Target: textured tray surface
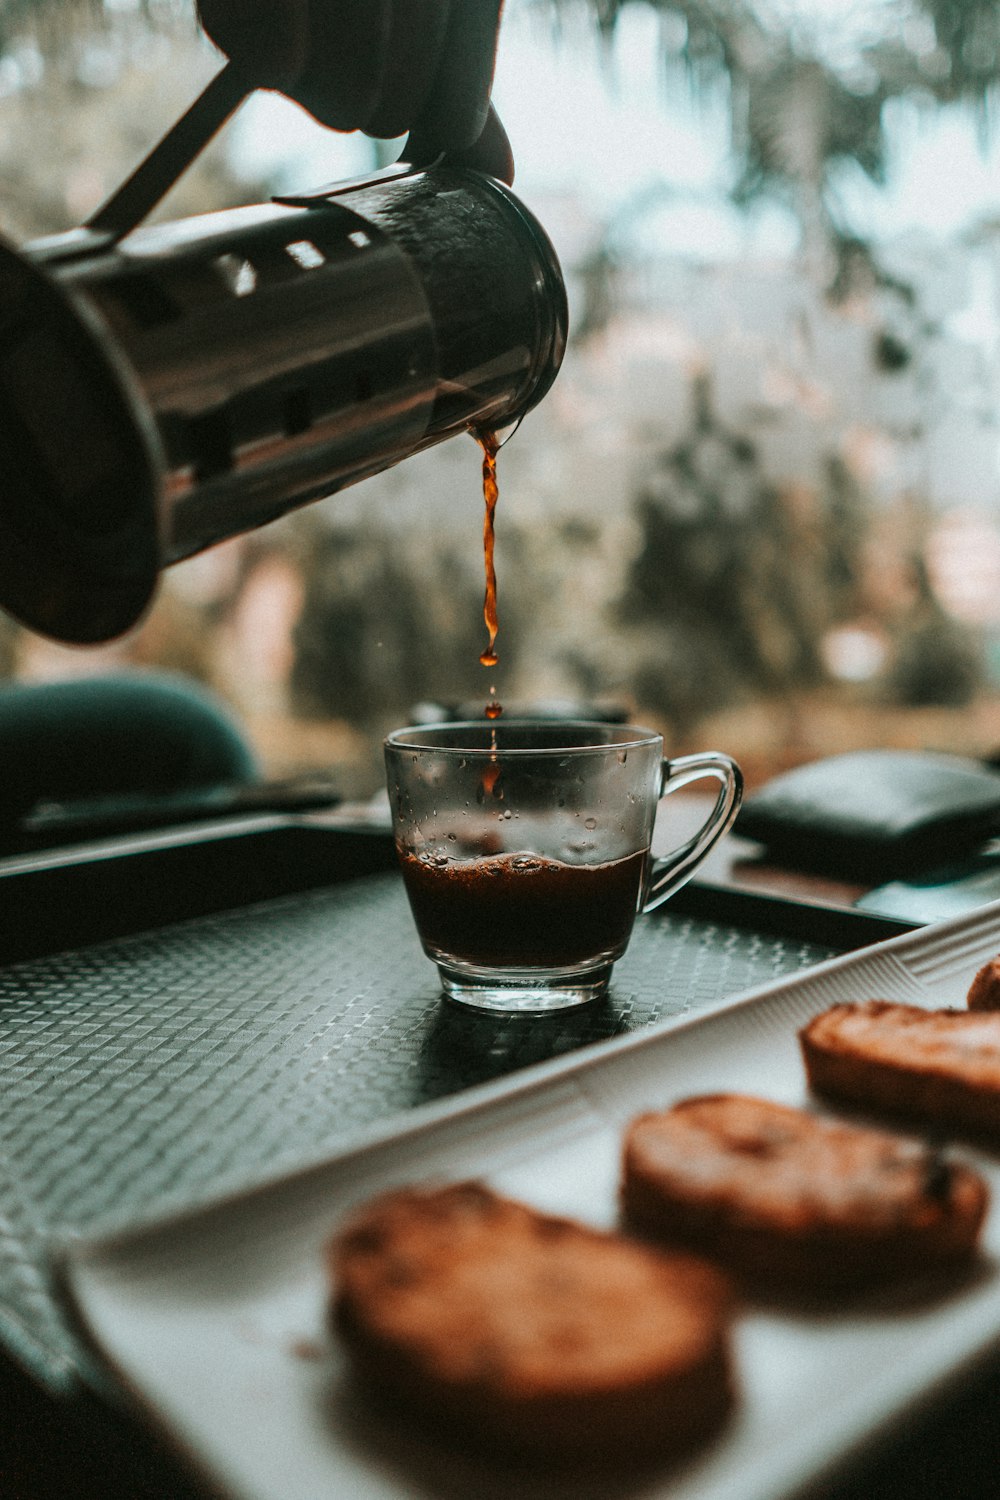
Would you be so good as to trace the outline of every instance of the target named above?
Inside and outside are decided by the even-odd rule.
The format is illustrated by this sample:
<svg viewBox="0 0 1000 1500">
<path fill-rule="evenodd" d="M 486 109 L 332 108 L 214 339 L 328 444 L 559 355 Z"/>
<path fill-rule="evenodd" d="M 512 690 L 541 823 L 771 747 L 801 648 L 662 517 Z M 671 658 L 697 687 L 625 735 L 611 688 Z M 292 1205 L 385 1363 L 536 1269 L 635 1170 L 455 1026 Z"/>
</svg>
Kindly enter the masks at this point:
<svg viewBox="0 0 1000 1500">
<path fill-rule="evenodd" d="M 434 1440 L 425 1421 L 410 1425 L 366 1400 L 330 1327 L 326 1250 L 330 1234 L 360 1200 L 399 1183 L 482 1178 L 502 1193 L 603 1228 L 617 1224 L 621 1134 L 634 1115 L 692 1093 L 743 1090 L 799 1106 L 810 1102 L 796 1033 L 809 1019 L 836 1002 L 876 994 L 923 1006 L 961 1005 L 970 977 L 1000 944 L 1000 905 L 953 924 L 916 933 L 770 983 L 741 999 L 550 1063 L 498 1085 L 373 1129 L 354 1147 L 246 1194 L 78 1247 L 63 1261 L 66 1293 L 104 1356 L 161 1429 L 220 1492 L 244 1500 L 313 1500 L 324 1495 L 376 1500 L 771 1500 L 830 1493 L 831 1466 L 869 1446 L 906 1412 L 922 1423 L 917 1407 L 1000 1346 L 1000 1154 L 961 1147 L 987 1179 L 992 1201 L 983 1230 L 983 1253 L 971 1276 L 808 1306 L 748 1300 L 738 1308 L 733 1329 L 738 1408 L 719 1436 L 679 1469 L 590 1468 L 563 1476 L 476 1457 Z M 940 1496 L 978 1500 L 997 1494 L 993 1434 L 986 1434 L 995 1467 L 978 1488 L 964 1483 L 966 1463 L 956 1463 Z M 856 1491 L 867 1499 L 915 1493 L 891 1478 Z M 982 1408 L 996 1416 L 995 1380 Z"/>
<path fill-rule="evenodd" d="M 340 1145 L 379 1120 L 529 1064 L 692 1010 L 819 962 L 832 950 L 664 912 L 641 920 L 605 1005 L 552 1020 L 472 1019 L 440 1004 L 434 970 L 419 951 L 399 877 L 393 874 L 365 879 L 7 968 L 0 980 L 0 1336 L 39 1378 L 56 1388 L 69 1388 L 86 1361 L 59 1315 L 47 1282 L 46 1249 L 52 1236 L 88 1230 L 108 1216 L 142 1216 L 206 1199 L 222 1185 L 249 1182 Z"/>
</svg>

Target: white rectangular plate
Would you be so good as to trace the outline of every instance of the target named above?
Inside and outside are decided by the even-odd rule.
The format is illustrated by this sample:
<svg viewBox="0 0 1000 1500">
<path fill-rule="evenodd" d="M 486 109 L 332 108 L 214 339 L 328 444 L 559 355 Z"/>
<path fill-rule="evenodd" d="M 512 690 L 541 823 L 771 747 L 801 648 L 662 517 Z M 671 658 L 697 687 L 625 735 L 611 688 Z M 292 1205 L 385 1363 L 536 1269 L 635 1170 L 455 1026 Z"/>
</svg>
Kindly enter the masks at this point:
<svg viewBox="0 0 1000 1500">
<path fill-rule="evenodd" d="M 690 1018 L 605 1044 L 464 1095 L 376 1133 L 335 1158 L 189 1213 L 67 1247 L 60 1258 L 61 1282 L 83 1329 L 132 1397 L 205 1477 L 238 1500 L 414 1500 L 613 1496 L 615 1500 L 778 1500 L 872 1438 L 893 1418 L 1000 1339 L 1000 1158 L 968 1151 L 989 1179 L 995 1201 L 986 1227 L 984 1272 L 936 1300 L 904 1306 L 885 1298 L 826 1315 L 749 1310 L 738 1319 L 736 1346 L 741 1392 L 739 1412 L 722 1437 L 681 1470 L 565 1486 L 496 1475 L 388 1426 L 356 1397 L 336 1342 L 327 1334 L 324 1243 L 353 1204 L 393 1184 L 477 1175 L 502 1191 L 603 1227 L 614 1225 L 619 1144 L 623 1125 L 636 1113 L 697 1092 L 739 1089 L 792 1103 L 807 1102 L 796 1032 L 809 1017 L 835 1002 L 879 997 L 931 1007 L 962 1004 L 974 970 L 1000 950 L 1000 902 L 972 914 L 830 962 Z"/>
</svg>

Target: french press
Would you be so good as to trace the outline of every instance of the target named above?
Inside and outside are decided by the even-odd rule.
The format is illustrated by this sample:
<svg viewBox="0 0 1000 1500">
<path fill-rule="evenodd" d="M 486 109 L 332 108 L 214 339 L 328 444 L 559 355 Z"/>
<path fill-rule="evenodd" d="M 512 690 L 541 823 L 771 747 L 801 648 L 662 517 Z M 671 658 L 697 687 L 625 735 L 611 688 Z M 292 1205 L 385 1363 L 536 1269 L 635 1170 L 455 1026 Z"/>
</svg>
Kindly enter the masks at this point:
<svg viewBox="0 0 1000 1500">
<path fill-rule="evenodd" d="M 509 426 L 542 398 L 559 370 L 568 330 L 565 288 L 555 252 L 537 220 L 505 185 L 481 173 L 437 162 L 419 170 L 402 163 L 363 179 L 261 204 L 140 228 L 141 220 L 247 92 L 230 63 L 149 157 L 85 227 L 15 248 L 0 242 L 0 605 L 31 628 L 70 643 L 108 640 L 136 623 L 152 596 L 160 569 L 377 472 L 459 431 Z"/>
</svg>

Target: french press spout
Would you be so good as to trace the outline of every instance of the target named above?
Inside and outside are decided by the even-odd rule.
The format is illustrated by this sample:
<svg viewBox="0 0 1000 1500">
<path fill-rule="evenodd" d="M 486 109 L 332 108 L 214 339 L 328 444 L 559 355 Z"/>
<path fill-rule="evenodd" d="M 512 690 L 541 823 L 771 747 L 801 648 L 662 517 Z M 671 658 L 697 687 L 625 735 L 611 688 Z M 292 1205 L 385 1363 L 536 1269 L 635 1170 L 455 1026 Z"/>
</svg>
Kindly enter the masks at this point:
<svg viewBox="0 0 1000 1500">
<path fill-rule="evenodd" d="M 84 227 L 17 248 L 0 243 L 0 606 L 32 628 L 66 643 L 110 640 L 140 619 L 163 567 L 346 487 L 460 431 L 509 426 L 541 399 L 559 371 L 568 329 L 565 288 L 556 255 L 540 224 L 508 188 L 487 175 L 440 161 L 419 170 L 402 163 L 367 178 L 261 204 L 145 227 L 139 222 L 246 93 L 230 64 L 127 182 Z"/>
</svg>

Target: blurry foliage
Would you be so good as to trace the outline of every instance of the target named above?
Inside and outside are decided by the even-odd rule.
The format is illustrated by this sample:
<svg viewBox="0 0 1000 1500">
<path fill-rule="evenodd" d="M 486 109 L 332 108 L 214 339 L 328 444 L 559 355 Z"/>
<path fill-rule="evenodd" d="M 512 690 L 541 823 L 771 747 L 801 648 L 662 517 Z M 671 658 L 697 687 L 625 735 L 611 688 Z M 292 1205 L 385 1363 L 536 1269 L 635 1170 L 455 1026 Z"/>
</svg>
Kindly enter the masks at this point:
<svg viewBox="0 0 1000 1500">
<path fill-rule="evenodd" d="M 984 667 L 982 650 L 966 628 L 950 618 L 932 598 L 928 598 L 919 612 L 915 611 L 900 631 L 891 665 L 882 687 L 887 701 L 908 708 L 938 706 L 962 708 L 971 703 L 983 685 Z"/>
<path fill-rule="evenodd" d="M 905 562 L 910 587 L 908 605 L 889 618 L 892 652 L 879 689 L 887 702 L 907 708 L 938 706 L 961 708 L 972 702 L 986 678 L 982 638 L 946 612 L 933 591 L 925 555 L 926 535 L 933 521 L 926 505 L 909 506 L 910 533 L 910 550 Z"/>
<path fill-rule="evenodd" d="M 6 0 L 0 10 L 0 226 L 9 237 L 20 239 L 67 228 L 88 216 L 149 151 L 159 137 L 188 106 L 219 65 L 219 58 L 197 26 L 193 0 L 134 0 L 105 5 L 96 0 Z M 236 179 L 223 151 L 210 147 L 170 194 L 159 212 L 172 218 L 246 201 L 265 191 L 264 185 Z"/>
<path fill-rule="evenodd" d="M 818 502 L 804 494 L 780 491 L 762 477 L 752 442 L 722 426 L 712 413 L 708 386 L 702 381 L 693 432 L 655 462 L 634 503 L 641 539 L 614 610 L 618 627 L 638 628 L 644 641 L 633 687 L 636 697 L 683 728 L 702 713 L 756 693 L 774 694 L 790 681 L 806 687 L 823 680 L 818 643 L 826 627 L 855 610 L 857 532 L 852 530 L 853 495 L 841 469 L 834 472 L 834 483 Z"/>
<path fill-rule="evenodd" d="M 899 325 L 874 326 L 870 354 L 874 368 L 889 377 L 901 375 L 920 357 L 919 343 L 940 331 L 921 323 L 916 291 L 880 264 L 878 249 L 844 218 L 837 188 L 845 163 L 882 183 L 888 155 L 887 105 L 904 99 L 923 109 L 962 103 L 974 112 L 986 136 L 995 110 L 1000 72 L 1000 6 L 983 0 L 876 0 L 817 17 L 767 0 L 534 0 L 554 15 L 585 9 L 609 41 L 623 12 L 641 5 L 660 14 L 664 86 L 725 100 L 730 115 L 734 168 L 730 194 L 741 207 L 768 193 L 789 204 L 802 226 L 803 270 L 820 280 L 831 303 L 900 308 Z M 714 421 L 708 384 L 702 381 L 692 433 L 653 461 L 635 492 L 633 504 L 640 540 L 613 612 L 615 630 L 632 631 L 635 662 L 628 685 L 636 698 L 685 730 L 703 713 L 757 696 L 823 686 L 827 673 L 820 646 L 828 632 L 865 614 L 864 549 L 872 528 L 872 502 L 837 456 L 829 456 L 822 485 L 778 488 L 764 481 L 751 443 Z M 948 616 L 934 596 L 914 535 L 911 606 L 880 622 L 887 634 L 887 666 L 871 689 L 899 706 L 964 705 L 984 685 L 984 663 L 974 634 Z M 573 330 L 576 338 L 598 337 L 619 311 L 623 242 L 640 217 L 678 191 L 665 181 L 641 192 L 608 226 L 581 269 L 582 313 Z"/>
<path fill-rule="evenodd" d="M 879 182 L 886 164 L 885 105 L 894 99 L 969 104 L 988 127 L 1000 69 L 1000 8 L 991 0 L 870 0 L 863 28 L 854 27 L 844 45 L 830 44 L 837 27 L 837 16 L 809 17 L 807 8 L 795 18 L 773 0 L 532 0 L 556 16 L 572 10 L 588 12 L 600 34 L 610 38 L 623 11 L 641 5 L 660 14 L 663 61 L 667 85 L 682 80 L 697 92 L 724 94 L 729 103 L 737 172 L 731 190 L 742 203 L 765 191 L 783 194 L 800 214 L 807 236 L 824 235 L 829 246 L 847 229 L 839 220 L 832 182 L 838 165 L 848 161 Z M 46 70 L 84 89 L 112 81 L 115 48 L 121 61 L 141 33 L 169 35 L 176 44 L 214 56 L 198 36 L 193 0 L 6 0 L 0 11 L 0 53 L 14 57 L 27 38 L 36 41 Z"/>
<path fill-rule="evenodd" d="M 1000 63 L 1000 12 L 994 0 L 921 0 L 919 9 L 931 19 L 937 44 L 947 62 L 937 95 L 941 99 L 971 99 L 978 104 L 985 104 L 995 84 Z"/>
<path fill-rule="evenodd" d="M 483 583 L 471 565 L 477 561 L 475 547 L 454 552 L 447 544 L 423 548 L 410 530 L 397 536 L 359 522 L 350 527 L 336 525 L 316 537 L 310 557 L 304 604 L 296 632 L 292 690 L 297 709 L 308 717 L 341 717 L 373 729 L 386 722 L 400 722 L 419 698 L 449 703 L 466 696 L 487 696 L 489 683 L 477 659 L 487 640 L 482 615 Z M 517 608 L 506 609 L 501 598 L 501 652 L 506 671 L 517 658 Z"/>
<path fill-rule="evenodd" d="M 634 700 L 684 731 L 717 706 L 824 685 L 823 637 L 828 631 L 865 613 L 863 548 L 870 531 L 870 502 L 839 459 L 830 458 L 818 489 L 768 483 L 751 440 L 719 423 L 703 381 L 690 433 L 651 461 L 633 496 L 638 543 L 610 613 L 611 637 L 628 645 L 621 681 Z M 777 193 L 800 215 L 805 249 L 834 299 L 867 298 L 887 287 L 908 304 L 912 291 L 887 277 L 870 247 L 837 210 L 836 173 L 848 162 L 879 182 L 886 167 L 886 106 L 894 99 L 970 106 L 987 129 L 1000 71 L 1000 7 L 988 0 L 871 0 L 870 25 L 849 48 L 834 54 L 805 10 L 794 24 L 771 0 L 532 0 L 553 13 L 585 9 L 609 39 L 626 8 L 641 5 L 660 13 L 665 83 L 726 99 L 732 123 L 735 202 Z M 4 231 L 24 236 L 66 227 L 90 213 L 190 102 L 219 61 L 196 27 L 193 0 L 6 0 L 0 9 L 0 201 Z M 359 522 L 311 532 L 291 687 L 295 708 L 306 715 L 346 719 L 376 732 L 404 718 L 413 699 L 471 700 L 486 691 L 478 656 L 484 642 L 477 549 L 411 533 L 389 537 Z M 892 651 L 878 691 L 901 705 L 966 703 L 982 681 L 982 665 L 969 633 L 946 617 L 933 595 L 916 552 L 911 604 L 887 625 Z M 554 592 L 532 536 L 509 527 L 501 569 L 502 681 L 515 679 L 525 633 L 536 626 L 541 602 Z M 582 299 L 573 334 L 584 340 L 607 327 L 619 305 L 622 219 L 654 207 L 666 184 L 627 211 L 574 270 Z M 233 180 L 224 154 L 209 151 L 163 207 L 171 217 L 263 195 L 267 186 Z M 178 605 L 157 638 L 157 656 L 207 675 L 200 647 L 217 621 Z M 586 697 L 607 688 L 605 645 L 579 631 L 550 654 Z M 600 529 L 583 520 L 567 523 L 557 540 L 560 572 L 601 552 Z M 905 371 L 914 353 L 896 329 L 873 333 L 872 358 L 886 375 Z M 0 677 L 10 671 L 15 658 L 13 627 L 0 631 Z"/>
<path fill-rule="evenodd" d="M 634 663 L 627 686 L 635 698 L 686 734 L 702 715 L 735 703 L 823 686 L 829 680 L 820 645 L 829 631 L 869 614 L 865 552 L 870 531 L 871 501 L 838 457 L 829 459 L 818 492 L 803 486 L 775 486 L 763 477 L 752 441 L 720 424 L 712 412 L 709 385 L 702 380 L 693 431 L 680 442 L 655 458 L 633 501 L 640 539 L 612 612 L 615 630 L 633 633 Z M 984 681 L 982 653 L 972 633 L 948 617 L 933 594 L 923 560 L 922 535 L 913 534 L 906 605 L 895 614 L 879 611 L 891 645 L 886 672 L 873 687 L 888 701 L 907 708 L 931 705 L 961 706 L 969 702 Z"/>
<path fill-rule="evenodd" d="M 1000 76 L 1000 8 L 991 0 L 872 0 L 865 8 L 865 30 L 855 29 L 844 46 L 830 45 L 838 16 L 809 17 L 807 8 L 791 21 L 787 9 L 764 0 L 534 0 L 539 8 L 555 13 L 588 10 L 600 31 L 610 38 L 623 11 L 640 5 L 660 13 L 664 71 L 667 87 L 682 81 L 697 92 L 721 94 L 728 100 L 737 170 L 732 190 L 736 202 L 746 202 L 765 191 L 783 196 L 800 215 L 807 243 L 835 248 L 847 227 L 840 220 L 834 187 L 837 168 L 849 161 L 878 183 L 883 179 L 886 162 L 885 106 L 894 99 L 908 99 L 923 105 L 965 103 L 974 109 L 987 130 Z M 844 5 L 845 14 L 862 8 Z"/>
</svg>

